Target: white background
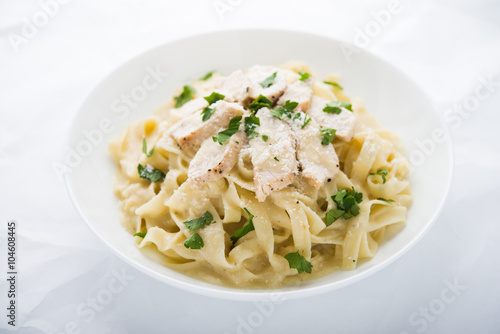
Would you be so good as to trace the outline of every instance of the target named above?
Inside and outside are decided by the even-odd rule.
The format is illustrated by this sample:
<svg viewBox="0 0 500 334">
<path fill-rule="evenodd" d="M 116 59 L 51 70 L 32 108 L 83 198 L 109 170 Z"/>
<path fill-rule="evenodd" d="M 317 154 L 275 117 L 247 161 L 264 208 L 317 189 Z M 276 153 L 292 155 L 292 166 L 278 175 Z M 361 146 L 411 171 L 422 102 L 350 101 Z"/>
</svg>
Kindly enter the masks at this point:
<svg viewBox="0 0 500 334">
<path fill-rule="evenodd" d="M 19 238 L 18 329 L 20 333 L 391 333 L 498 333 L 500 329 L 500 222 L 498 216 L 500 177 L 500 4 L 496 1 L 403 1 L 399 12 L 369 38 L 364 48 L 397 66 L 423 87 L 435 102 L 441 114 L 452 111 L 453 120 L 448 121 L 454 144 L 456 163 L 451 191 L 440 218 L 418 245 L 393 264 L 367 279 L 337 291 L 310 298 L 266 305 L 264 310 L 254 303 L 226 301 L 199 296 L 170 287 L 138 272 L 111 253 L 86 226 L 74 209 L 66 192 L 50 165 L 60 160 L 67 130 L 79 106 L 93 87 L 114 68 L 141 52 L 168 41 L 203 32 L 245 27 L 284 28 L 318 33 L 361 45 L 360 31 L 379 26 L 372 14 L 388 8 L 390 1 L 273 1 L 251 0 L 193 1 L 85 0 L 61 4 L 50 19 L 27 37 L 21 34 L 27 21 L 43 14 L 41 4 L 51 1 L 0 1 L 0 217 L 1 223 L 0 268 L 6 267 L 6 224 L 8 219 L 18 220 Z M 0 289 L 0 333 L 9 327 L 6 322 L 7 284 L 3 268 Z M 103 296 L 111 297 L 92 314 L 86 303 Z M 128 278 L 122 284 L 115 280 L 115 274 L 125 272 Z M 478 87 L 490 96 L 478 100 L 475 91 Z M 226 4 L 225 12 L 216 12 L 216 4 Z M 448 287 L 455 284 L 461 287 L 453 293 Z M 79 306 L 86 310 L 83 316 L 76 313 Z M 15 33 L 20 44 L 11 41 Z M 492 82 L 489 86 L 481 83 L 483 79 Z"/>
</svg>

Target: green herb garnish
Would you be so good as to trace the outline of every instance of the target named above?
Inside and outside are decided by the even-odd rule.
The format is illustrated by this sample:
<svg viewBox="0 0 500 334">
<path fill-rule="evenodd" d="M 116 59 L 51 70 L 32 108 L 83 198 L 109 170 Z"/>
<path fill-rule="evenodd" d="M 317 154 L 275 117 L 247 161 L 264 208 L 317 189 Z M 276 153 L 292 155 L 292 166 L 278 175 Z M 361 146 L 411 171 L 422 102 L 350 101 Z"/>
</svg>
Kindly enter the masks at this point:
<svg viewBox="0 0 500 334">
<path fill-rule="evenodd" d="M 273 84 L 277 74 L 277 72 L 274 72 L 274 73 L 258 84 L 264 88 L 268 88 L 269 87 Z"/>
<path fill-rule="evenodd" d="M 261 94 L 260 94 L 257 99 L 252 102 L 249 106 L 249 108 L 252 112 L 252 114 L 254 114 L 260 109 L 264 107 L 271 108 L 272 104 L 272 101 L 267 98 Z"/>
<path fill-rule="evenodd" d="M 343 90 L 343 87 L 337 83 L 328 81 L 322 81 L 326 84 L 332 85 L 332 86 L 337 88 L 341 90 Z"/>
<path fill-rule="evenodd" d="M 348 191 L 344 189 L 338 191 L 335 195 L 331 196 L 332 200 L 337 204 L 337 209 L 333 209 L 326 213 L 326 226 L 329 226 L 339 218 L 342 217 L 346 220 L 358 215 L 360 211 L 360 208 L 358 204 L 362 201 L 363 194 L 360 192 L 356 192 L 352 186 L 352 190 Z"/>
<path fill-rule="evenodd" d="M 333 142 L 336 133 L 336 129 L 326 128 L 322 128 L 320 131 L 321 135 L 323 138 L 321 144 L 323 145 L 327 145 Z"/>
<path fill-rule="evenodd" d="M 262 135 L 262 139 L 264 142 L 268 142 L 267 141 L 269 137 L 266 135 Z"/>
<path fill-rule="evenodd" d="M 186 226 L 190 231 L 194 231 L 205 227 L 215 222 L 212 215 L 208 210 L 206 213 L 201 216 L 201 217 L 185 221 L 184 223 Z"/>
<path fill-rule="evenodd" d="M 301 274 L 302 272 L 306 272 L 310 274 L 312 271 L 312 264 L 308 261 L 301 255 L 300 256 L 299 251 L 285 255 L 285 259 L 289 262 L 289 267 L 297 269 L 298 273 Z"/>
<path fill-rule="evenodd" d="M 217 142 L 221 145 L 239 130 L 240 122 L 242 118 L 241 114 L 240 116 L 236 116 L 230 120 L 229 124 L 227 129 L 218 133 L 218 137 L 212 137 L 213 141 Z"/>
<path fill-rule="evenodd" d="M 148 157 L 151 157 L 154 151 L 155 147 L 154 145 L 153 147 L 148 153 L 147 149 L 147 145 L 145 137 L 143 137 L 143 141 L 142 148 L 143 153 Z"/>
<path fill-rule="evenodd" d="M 160 170 L 154 168 L 150 165 L 148 163 L 145 167 L 140 164 L 138 164 L 138 172 L 140 177 L 148 180 L 152 182 L 157 182 L 165 178 L 166 175 Z"/>
<path fill-rule="evenodd" d="M 180 107 L 193 98 L 196 91 L 193 87 L 187 85 L 183 87 L 183 91 L 182 92 L 179 96 L 173 98 L 176 100 L 175 107 L 178 108 Z"/>
<path fill-rule="evenodd" d="M 248 136 L 248 140 L 254 138 L 258 136 L 258 132 L 255 131 L 256 127 L 260 126 L 260 121 L 259 117 L 253 116 L 248 116 L 250 117 L 245 117 L 245 132 Z"/>
<path fill-rule="evenodd" d="M 193 233 L 189 238 L 184 241 L 184 243 L 183 243 L 186 248 L 195 249 L 200 249 L 205 246 L 204 245 L 203 239 L 201 237 L 198 233 Z"/>
<path fill-rule="evenodd" d="M 396 202 L 392 199 L 387 199 L 381 198 L 377 198 L 377 200 L 379 200 L 387 202 Z"/>
<path fill-rule="evenodd" d="M 253 215 L 245 208 L 243 209 L 246 211 L 249 216 L 249 218 L 242 228 L 238 229 L 231 238 L 233 245 L 242 237 L 251 231 L 255 230 L 253 223 L 253 221 L 254 215 Z"/>
<path fill-rule="evenodd" d="M 328 102 L 326 106 L 323 110 L 324 112 L 334 114 L 340 114 L 342 110 L 342 107 L 352 112 L 352 106 L 351 104 L 347 102 L 338 101 L 334 101 L 332 102 Z"/>
<path fill-rule="evenodd" d="M 279 162 L 280 160 L 276 157 L 274 157 L 274 161 L 275 160 Z"/>
<path fill-rule="evenodd" d="M 380 175 L 382 176 L 383 184 L 387 183 L 386 182 L 386 177 L 388 173 L 388 169 L 382 169 L 378 170 L 378 171 L 374 173 L 370 173 L 369 175 Z"/>
<path fill-rule="evenodd" d="M 211 71 L 209 72 L 199 79 L 200 80 L 205 81 L 212 77 L 212 75 L 217 71 Z"/>
<path fill-rule="evenodd" d="M 270 110 L 271 115 L 272 115 L 280 119 L 284 119 L 286 117 L 291 118 L 294 110 L 298 105 L 298 103 L 296 102 L 291 102 L 290 100 L 286 100 L 285 105 L 279 107 L 272 110 Z"/>
<path fill-rule="evenodd" d="M 216 92 L 212 92 L 211 95 L 204 97 L 204 98 L 209 104 L 210 105 L 220 100 L 223 100 L 225 97 L 225 95 L 220 94 Z"/>
<path fill-rule="evenodd" d="M 299 71 L 298 74 L 300 75 L 300 79 L 298 80 L 303 81 L 304 81 L 310 77 L 310 73 L 301 71 Z"/>
<path fill-rule="evenodd" d="M 135 236 L 139 236 L 137 237 L 145 238 L 145 237 L 147 233 L 147 231 L 145 232 L 138 232 L 133 235 Z"/>
<path fill-rule="evenodd" d="M 202 121 L 204 122 L 208 120 L 214 112 L 217 109 L 215 108 L 211 108 L 208 106 L 202 110 L 201 115 L 203 115 L 202 117 Z"/>
</svg>

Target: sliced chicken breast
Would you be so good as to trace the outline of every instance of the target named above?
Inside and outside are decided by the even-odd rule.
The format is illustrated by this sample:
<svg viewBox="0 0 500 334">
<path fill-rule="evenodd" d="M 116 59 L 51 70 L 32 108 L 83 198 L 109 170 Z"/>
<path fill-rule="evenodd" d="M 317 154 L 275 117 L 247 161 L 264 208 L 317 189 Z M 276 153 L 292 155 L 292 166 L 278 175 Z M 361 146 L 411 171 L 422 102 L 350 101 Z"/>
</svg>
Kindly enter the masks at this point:
<svg viewBox="0 0 500 334">
<path fill-rule="evenodd" d="M 290 126 L 285 122 L 271 115 L 268 108 L 261 108 L 258 113 L 260 124 L 255 130 L 261 135 L 250 140 L 251 159 L 254 167 L 254 185 L 256 197 L 260 202 L 264 201 L 270 193 L 284 188 L 294 181 L 297 173 L 297 163 L 295 149 L 295 140 Z M 262 135 L 268 136 L 267 142 L 262 139 Z"/>
<path fill-rule="evenodd" d="M 310 108 L 307 110 L 307 114 L 313 119 L 322 127 L 336 129 L 336 137 L 343 141 L 347 142 L 351 141 L 355 133 L 356 119 L 353 113 L 345 108 L 340 108 L 343 110 L 338 114 L 331 114 L 323 111 L 329 101 L 323 98 L 312 95 Z"/>
<path fill-rule="evenodd" d="M 218 179 L 226 175 L 234 166 L 238 160 L 238 156 L 241 148 L 246 140 L 245 132 L 239 131 L 228 140 L 221 145 L 210 138 L 206 139 L 202 144 L 200 148 L 190 163 L 188 171 L 188 178 L 195 183 L 199 183 L 217 180 Z"/>
<path fill-rule="evenodd" d="M 298 81 L 288 85 L 283 95 L 278 99 L 278 105 L 283 105 L 289 100 L 293 102 L 298 102 L 298 109 L 305 111 L 309 108 L 310 102 L 312 95 L 312 89 L 310 83 L 306 81 L 302 81 L 298 80 Z"/>
<path fill-rule="evenodd" d="M 256 65 L 248 69 L 247 76 L 252 83 L 252 85 L 249 90 L 250 96 L 253 99 L 257 99 L 259 95 L 262 95 L 274 102 L 278 100 L 285 90 L 287 86 L 287 79 L 285 75 L 279 68 L 271 66 L 266 66 Z M 272 83 L 269 87 L 263 87 L 259 84 L 275 73 L 277 74 Z"/>
<path fill-rule="evenodd" d="M 202 116 L 198 113 L 181 120 L 168 129 L 168 134 L 177 141 L 178 146 L 182 149 L 187 149 L 191 147 L 195 147 L 201 145 L 204 140 L 216 134 L 217 131 L 228 126 L 230 120 L 234 117 L 239 115 L 243 115 L 243 107 L 238 104 L 220 100 L 210 106 L 215 109 L 211 117 L 203 123 Z"/>
<path fill-rule="evenodd" d="M 208 106 L 208 102 L 202 97 L 197 98 L 187 102 L 179 108 L 172 108 L 170 111 L 170 115 L 176 119 L 176 120 L 185 118 L 195 114 L 200 114 L 203 109 Z"/>
<path fill-rule="evenodd" d="M 297 159 L 301 169 L 301 173 L 312 187 L 318 189 L 324 184 L 325 180 L 330 180 L 336 175 L 339 170 L 339 159 L 332 144 L 322 145 L 322 137 L 320 131 L 320 127 L 313 118 L 307 125 L 302 128 L 303 120 L 290 120 L 296 142 Z"/>
<path fill-rule="evenodd" d="M 242 70 L 237 70 L 231 74 L 227 77 L 221 80 L 219 86 L 220 91 L 226 96 L 226 100 L 233 102 L 239 102 L 243 104 L 251 97 L 249 92 L 253 84 L 247 76 Z"/>
</svg>

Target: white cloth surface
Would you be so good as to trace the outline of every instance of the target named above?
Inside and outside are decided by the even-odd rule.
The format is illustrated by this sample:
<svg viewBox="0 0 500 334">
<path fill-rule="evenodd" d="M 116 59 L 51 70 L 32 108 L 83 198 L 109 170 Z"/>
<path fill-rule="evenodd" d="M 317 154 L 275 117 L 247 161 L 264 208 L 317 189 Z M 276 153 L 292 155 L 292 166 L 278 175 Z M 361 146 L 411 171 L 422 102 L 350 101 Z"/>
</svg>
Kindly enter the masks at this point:
<svg viewBox="0 0 500 334">
<path fill-rule="evenodd" d="M 7 285 L 5 277 L 7 219 L 17 219 L 19 240 L 18 333 L 366 333 L 500 333 L 500 220 L 496 214 L 499 203 L 500 172 L 500 2 L 493 0 L 465 1 L 401 1 L 401 12 L 394 15 L 365 48 L 400 68 L 427 91 L 442 114 L 471 102 L 482 77 L 491 80 L 491 94 L 476 106 L 469 106 L 449 123 L 455 152 L 455 169 L 451 191 L 439 220 L 419 243 L 399 260 L 369 278 L 336 291 L 305 299 L 293 300 L 270 306 L 208 298 L 171 287 L 139 272 L 115 256 L 87 227 L 72 205 L 63 182 L 59 181 L 51 167 L 52 162 L 60 160 L 67 130 L 79 106 L 93 87 L 114 68 L 143 51 L 172 40 L 207 31 L 254 27 L 291 29 L 320 33 L 353 43 L 359 31 L 375 20 L 373 13 L 388 8 L 392 1 L 295 1 L 231 0 L 211 1 L 98 0 L 73 1 L 60 5 L 47 23 L 17 48 L 9 40 L 13 33 L 21 34 L 26 19 L 32 20 L 50 0 L 0 1 L 0 260 L 2 269 L 0 287 L 0 332 L 13 330 L 6 322 Z M 214 6 L 228 10 L 218 14 Z M 461 288 L 453 290 L 449 286 L 455 284 Z"/>
</svg>

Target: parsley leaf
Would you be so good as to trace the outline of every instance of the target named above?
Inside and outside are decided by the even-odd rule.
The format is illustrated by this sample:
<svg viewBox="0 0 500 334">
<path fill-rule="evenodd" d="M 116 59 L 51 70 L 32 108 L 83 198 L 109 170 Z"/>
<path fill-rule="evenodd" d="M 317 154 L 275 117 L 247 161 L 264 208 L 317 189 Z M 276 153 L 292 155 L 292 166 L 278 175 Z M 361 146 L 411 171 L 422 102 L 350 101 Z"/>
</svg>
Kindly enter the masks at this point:
<svg viewBox="0 0 500 334">
<path fill-rule="evenodd" d="M 240 122 L 242 118 L 241 114 L 240 116 L 236 116 L 230 120 L 229 124 L 227 129 L 218 133 L 218 137 L 212 137 L 213 141 L 217 142 L 221 145 L 239 130 Z"/>
<path fill-rule="evenodd" d="M 297 73 L 301 76 L 299 80 L 302 81 L 304 81 L 310 77 L 310 73 L 301 71 L 300 71 Z"/>
<path fill-rule="evenodd" d="M 275 77 L 276 79 L 277 72 L 274 72 L 274 73 L 258 84 L 262 87 L 265 88 L 266 88 L 270 87 L 274 82 Z"/>
<path fill-rule="evenodd" d="M 279 161 L 281 161 L 276 157 L 274 157 L 274 160 Z"/>
<path fill-rule="evenodd" d="M 322 81 L 326 84 L 332 85 L 332 86 L 337 88 L 341 90 L 343 90 L 343 87 L 337 83 L 328 81 Z"/>
<path fill-rule="evenodd" d="M 209 105 L 202 110 L 201 115 L 203 115 L 202 117 L 202 121 L 204 122 L 208 120 L 214 112 L 217 109 L 215 108 L 209 108 Z"/>
<path fill-rule="evenodd" d="M 212 77 L 212 75 L 217 71 L 211 71 L 207 73 L 204 76 L 199 79 L 200 80 L 205 81 Z"/>
<path fill-rule="evenodd" d="M 238 229 L 231 238 L 233 245 L 242 237 L 248 233 L 254 230 L 255 230 L 253 223 L 253 219 L 255 216 L 250 213 L 247 209 L 248 208 L 244 208 L 244 209 L 247 213 L 249 216 L 249 218 L 242 228 Z"/>
<path fill-rule="evenodd" d="M 272 115 L 280 119 L 284 119 L 286 115 L 286 117 L 291 118 L 293 112 L 296 107 L 297 109 L 298 103 L 296 102 L 292 102 L 289 100 L 287 100 L 284 105 L 274 109 L 270 111 L 271 115 Z"/>
<path fill-rule="evenodd" d="M 145 237 L 147 233 L 147 231 L 145 232 L 138 232 L 134 234 L 134 236 L 138 236 L 142 238 L 146 238 Z"/>
<path fill-rule="evenodd" d="M 387 183 L 386 182 L 386 177 L 388 173 L 388 169 L 382 169 L 378 170 L 378 171 L 374 173 L 370 173 L 369 175 L 380 175 L 382 176 L 383 184 Z"/>
<path fill-rule="evenodd" d="M 285 255 L 285 258 L 289 263 L 290 268 L 294 268 L 297 269 L 298 273 L 300 274 L 305 271 L 306 272 L 310 274 L 312 271 L 312 264 L 299 254 L 299 251 Z"/>
<path fill-rule="evenodd" d="M 138 172 L 140 177 L 148 180 L 152 182 L 157 182 L 165 178 L 166 175 L 160 170 L 154 168 L 150 165 L 148 163 L 145 167 L 140 164 L 138 164 Z"/>
<path fill-rule="evenodd" d="M 216 102 L 225 98 L 225 95 L 220 94 L 216 92 L 212 92 L 211 95 L 204 97 L 204 98 L 209 104 L 210 105 Z"/>
<path fill-rule="evenodd" d="M 358 204 L 362 201 L 363 194 L 361 192 L 357 193 L 352 186 L 352 190 L 348 191 L 344 189 L 339 190 L 335 195 L 331 196 L 332 200 L 337 204 L 337 209 L 333 209 L 326 213 L 326 226 L 330 225 L 339 218 L 342 217 L 346 220 L 358 215 L 360 211 L 360 208 Z"/>
<path fill-rule="evenodd" d="M 326 128 L 322 128 L 320 131 L 321 135 L 323 138 L 321 144 L 323 145 L 327 145 L 333 142 L 336 133 L 336 129 Z"/>
<path fill-rule="evenodd" d="M 266 107 L 270 108 L 272 105 L 272 101 L 267 98 L 261 94 L 260 94 L 257 99 L 252 102 L 249 106 L 249 108 L 253 113 L 251 114 L 253 114 L 259 110 L 261 108 Z"/>
<path fill-rule="evenodd" d="M 198 233 L 193 233 L 190 237 L 183 242 L 183 243 L 186 248 L 195 249 L 200 249 L 205 246 L 204 245 L 203 239 L 201 237 Z"/>
<path fill-rule="evenodd" d="M 377 200 L 379 200 L 387 202 L 396 202 L 392 199 L 387 199 L 381 198 L 377 198 Z"/>
<path fill-rule="evenodd" d="M 206 213 L 201 216 L 201 217 L 185 221 L 184 223 L 186 226 L 190 231 L 194 231 L 205 227 L 215 222 L 212 215 L 208 210 Z"/>
<path fill-rule="evenodd" d="M 352 112 L 352 106 L 350 103 L 346 102 L 336 101 L 332 101 L 334 102 L 328 102 L 326 106 L 323 110 L 324 112 L 334 114 L 340 114 L 342 110 L 341 107 L 342 107 Z"/>
<path fill-rule="evenodd" d="M 269 137 L 266 135 L 262 135 L 262 139 L 264 142 L 268 142 L 267 141 Z"/>
<path fill-rule="evenodd" d="M 193 98 L 196 91 L 193 87 L 187 85 L 183 87 L 183 91 L 182 92 L 179 96 L 173 98 L 176 100 L 175 107 L 178 108 L 180 107 Z"/>
<path fill-rule="evenodd" d="M 143 137 L 143 141 L 142 148 L 143 153 L 148 157 L 151 157 L 154 151 L 155 147 L 154 145 L 153 147 L 148 153 L 147 149 L 147 145 L 145 137 Z"/>
<path fill-rule="evenodd" d="M 258 132 L 255 131 L 256 127 L 260 126 L 260 121 L 259 117 L 253 116 L 248 116 L 250 117 L 245 117 L 245 132 L 248 136 L 248 139 L 252 139 L 258 136 Z"/>
<path fill-rule="evenodd" d="M 343 210 L 337 209 L 333 209 L 329 211 L 328 211 L 326 215 L 326 226 L 329 226 L 339 218 L 345 214 L 345 211 Z"/>
</svg>

